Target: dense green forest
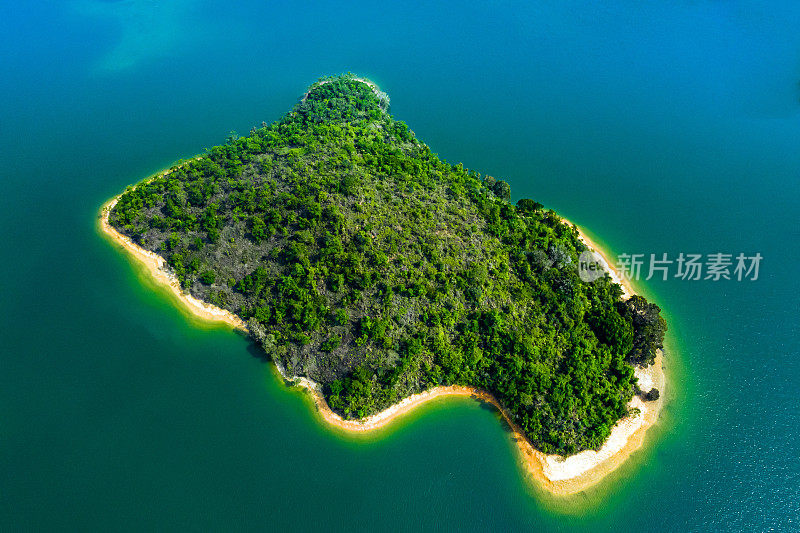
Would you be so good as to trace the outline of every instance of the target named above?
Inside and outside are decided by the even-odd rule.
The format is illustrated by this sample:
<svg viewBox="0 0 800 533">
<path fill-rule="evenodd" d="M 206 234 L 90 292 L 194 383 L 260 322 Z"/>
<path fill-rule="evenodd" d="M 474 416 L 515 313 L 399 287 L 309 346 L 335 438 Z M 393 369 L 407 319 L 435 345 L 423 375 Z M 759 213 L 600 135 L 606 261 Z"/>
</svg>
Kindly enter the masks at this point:
<svg viewBox="0 0 800 533">
<path fill-rule="evenodd" d="M 581 281 L 575 264 L 584 247 L 575 229 L 538 203 L 524 198 L 513 205 L 508 183 L 444 162 L 388 111 L 388 97 L 348 74 L 320 80 L 285 117 L 211 149 L 201 157 L 176 165 L 167 173 L 126 190 L 110 214 L 111 223 L 141 246 L 164 256 L 185 289 L 197 297 L 234 312 L 246 320 L 252 337 L 291 375 L 306 376 L 320 383 L 330 407 L 349 419 L 371 415 L 406 396 L 438 385 L 465 384 L 492 392 L 535 446 L 543 452 L 569 454 L 601 445 L 637 390 L 632 364 L 651 365 L 667 328 L 658 307 L 638 296 L 623 302 L 620 287 L 605 277 L 591 283 Z"/>
</svg>

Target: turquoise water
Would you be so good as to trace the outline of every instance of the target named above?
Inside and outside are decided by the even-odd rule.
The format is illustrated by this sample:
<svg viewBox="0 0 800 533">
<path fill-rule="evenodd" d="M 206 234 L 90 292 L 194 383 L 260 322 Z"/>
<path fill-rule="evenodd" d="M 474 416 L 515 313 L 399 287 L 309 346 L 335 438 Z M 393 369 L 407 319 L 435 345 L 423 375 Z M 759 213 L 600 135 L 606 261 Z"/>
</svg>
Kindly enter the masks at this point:
<svg viewBox="0 0 800 533">
<path fill-rule="evenodd" d="M 89 1 L 0 5 L 0 183 L 0 255 L 0 530 L 280 529 L 369 530 L 373 529 L 695 531 L 799 530 L 800 507 L 798 278 L 800 193 L 800 5 L 793 2 L 456 3 L 442 6 L 409 3 L 309 4 L 295 9 L 242 0 L 232 7 L 203 2 Z M 639 286 L 662 306 L 670 322 L 668 371 L 674 386 L 661 423 L 649 434 L 648 446 L 599 488 L 567 501 L 557 501 L 525 483 L 512 444 L 494 412 L 466 399 L 433 403 L 379 435 L 358 438 L 342 436 L 320 425 L 307 398 L 280 383 L 243 336 L 190 319 L 96 231 L 95 212 L 108 197 L 169 163 L 223 141 L 228 132 L 279 118 L 317 76 L 351 70 L 374 79 L 392 97 L 392 111 L 445 159 L 509 180 L 514 197 L 533 197 L 587 228 L 615 253 L 762 253 L 761 278 L 754 282 L 648 281 Z"/>
</svg>

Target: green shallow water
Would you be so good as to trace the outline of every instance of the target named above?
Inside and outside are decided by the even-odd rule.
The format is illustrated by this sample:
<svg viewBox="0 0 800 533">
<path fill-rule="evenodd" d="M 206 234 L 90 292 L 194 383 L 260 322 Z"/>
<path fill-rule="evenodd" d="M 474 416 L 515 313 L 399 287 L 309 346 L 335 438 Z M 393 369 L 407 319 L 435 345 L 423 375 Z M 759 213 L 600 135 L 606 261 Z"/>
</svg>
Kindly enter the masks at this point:
<svg viewBox="0 0 800 533">
<path fill-rule="evenodd" d="M 224 9 L 209 2 L 86 1 L 0 6 L 0 161 L 0 273 L 0 530 L 351 530 L 718 531 L 797 530 L 800 505 L 798 278 L 800 193 L 799 8 L 792 2 L 571 3 L 309 6 L 303 11 L 246 1 Z M 189 317 L 96 229 L 96 214 L 105 200 L 160 168 L 223 141 L 228 132 L 279 118 L 317 76 L 349 70 L 371 77 L 392 97 L 392 112 L 445 159 L 509 180 L 514 198 L 533 197 L 582 226 L 614 253 L 760 252 L 765 257 L 758 282 L 647 281 L 638 286 L 663 307 L 668 320 L 668 403 L 646 446 L 597 488 L 567 500 L 553 498 L 525 481 L 510 437 L 495 411 L 468 399 L 435 401 L 373 436 L 344 435 L 321 425 L 306 394 L 285 386 L 242 335 Z"/>
</svg>

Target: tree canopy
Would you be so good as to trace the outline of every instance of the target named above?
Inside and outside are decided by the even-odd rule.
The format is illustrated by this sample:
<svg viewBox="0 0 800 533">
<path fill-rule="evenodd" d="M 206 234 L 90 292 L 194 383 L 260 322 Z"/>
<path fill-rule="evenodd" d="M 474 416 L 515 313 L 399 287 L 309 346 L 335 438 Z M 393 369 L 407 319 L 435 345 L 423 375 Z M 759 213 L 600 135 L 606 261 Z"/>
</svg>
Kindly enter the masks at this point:
<svg viewBox="0 0 800 533">
<path fill-rule="evenodd" d="M 601 445 L 618 419 L 625 416 L 636 385 L 632 364 L 650 365 L 667 329 L 657 306 L 638 296 L 624 303 L 621 290 L 608 276 L 587 284 L 580 280 L 575 264 L 584 248 L 576 229 L 539 203 L 525 198 L 512 205 L 509 183 L 442 161 L 403 123 L 388 115 L 388 97 L 350 75 L 321 79 L 284 118 L 208 150 L 203 156 L 174 166 L 168 173 L 126 190 L 110 214 L 110 222 L 138 244 L 165 257 L 183 287 L 198 298 L 234 312 L 247 321 L 252 337 L 290 374 L 306 376 L 322 384 L 329 407 L 349 418 L 369 416 L 409 395 L 437 385 L 460 384 L 490 391 L 501 403 L 536 448 L 548 453 L 569 454 Z"/>
</svg>

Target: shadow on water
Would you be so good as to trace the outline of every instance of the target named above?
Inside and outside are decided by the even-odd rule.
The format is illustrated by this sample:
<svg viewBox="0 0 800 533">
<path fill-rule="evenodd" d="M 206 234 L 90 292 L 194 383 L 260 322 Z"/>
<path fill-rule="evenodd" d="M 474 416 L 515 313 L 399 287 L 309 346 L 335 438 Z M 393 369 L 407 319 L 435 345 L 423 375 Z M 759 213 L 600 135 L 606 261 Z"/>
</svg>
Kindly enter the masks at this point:
<svg viewBox="0 0 800 533">
<path fill-rule="evenodd" d="M 267 352 L 251 338 L 248 334 L 243 332 L 236 331 L 248 339 L 248 344 L 246 349 L 251 356 L 259 360 L 263 363 L 272 363 L 273 361 Z"/>
<path fill-rule="evenodd" d="M 261 362 L 261 363 L 270 365 L 270 369 L 277 379 L 286 387 L 293 387 L 296 385 L 293 381 L 286 378 L 280 374 L 274 364 L 274 360 L 248 333 L 238 330 L 237 333 L 245 337 L 248 341 L 246 349 L 251 356 Z"/>
<path fill-rule="evenodd" d="M 483 398 L 473 393 L 470 398 L 478 403 L 480 409 L 490 412 L 496 417 L 500 424 L 502 429 L 507 433 L 511 435 L 515 435 L 515 431 L 503 414 L 495 405 Z M 516 442 L 516 438 L 512 439 Z"/>
</svg>

